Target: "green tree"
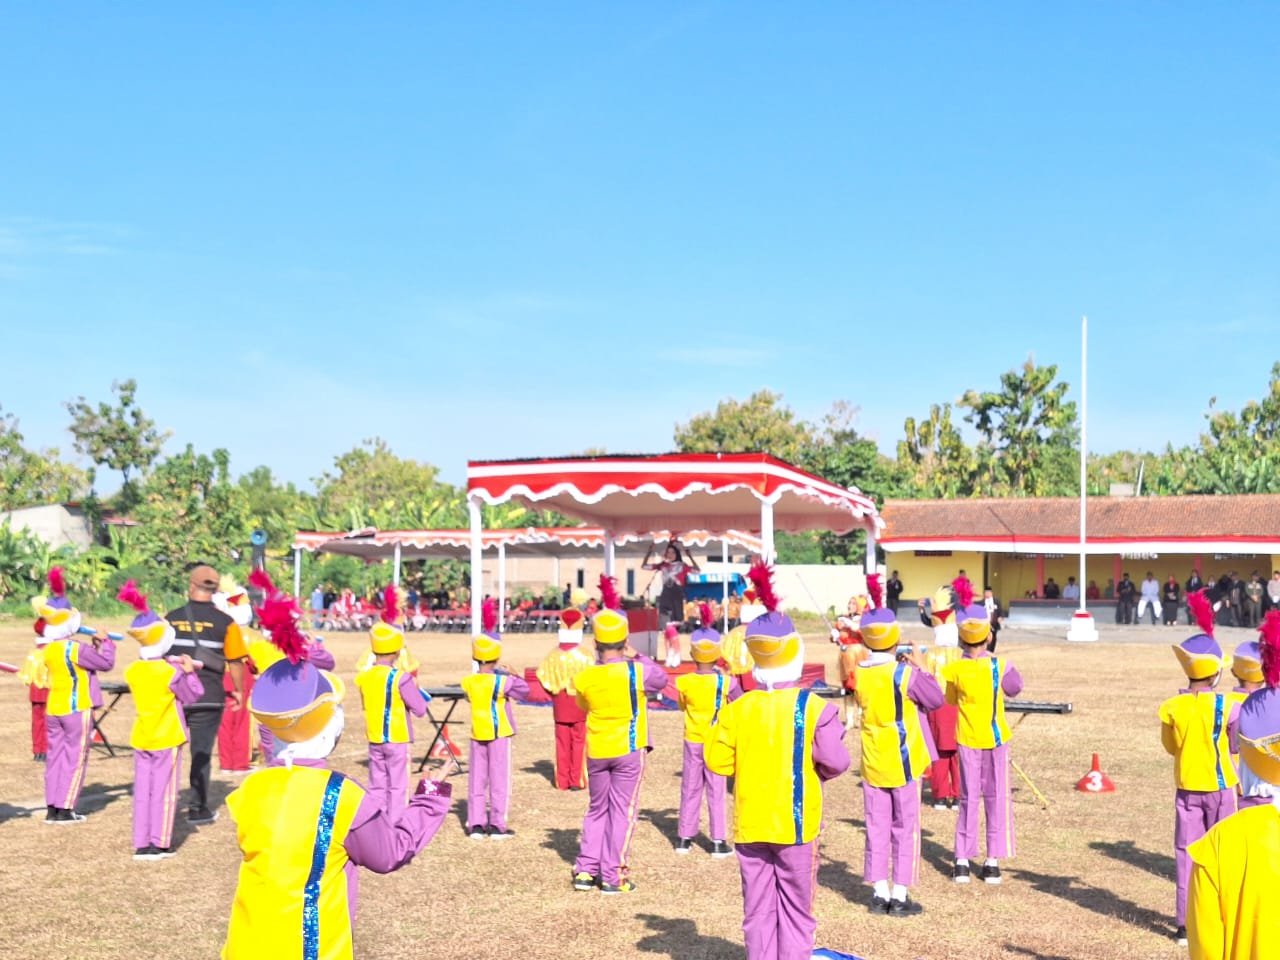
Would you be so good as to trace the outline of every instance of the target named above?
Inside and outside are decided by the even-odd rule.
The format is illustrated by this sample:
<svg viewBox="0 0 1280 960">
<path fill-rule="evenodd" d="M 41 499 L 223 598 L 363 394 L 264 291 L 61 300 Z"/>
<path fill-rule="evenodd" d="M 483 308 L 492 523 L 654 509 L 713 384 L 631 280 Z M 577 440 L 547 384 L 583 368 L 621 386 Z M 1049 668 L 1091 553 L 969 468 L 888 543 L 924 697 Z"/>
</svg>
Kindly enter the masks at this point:
<svg viewBox="0 0 1280 960">
<path fill-rule="evenodd" d="M 62 502 L 81 498 L 89 487 L 85 471 L 61 460 L 58 449 L 32 450 L 27 448 L 17 420 L 10 414 L 0 414 L 0 510 L 9 510 L 24 506 Z"/>
<path fill-rule="evenodd" d="M 169 433 L 158 430 L 155 424 L 136 403 L 136 380 L 128 379 L 112 383 L 112 390 L 117 396 L 116 406 L 101 401 L 95 409 L 81 396 L 64 404 L 72 418 L 70 428 L 77 451 L 89 457 L 95 464 L 104 465 L 121 473 L 122 485 L 119 499 L 121 510 L 129 510 L 137 500 L 133 481 L 136 475 L 143 475 L 158 458 Z"/>
<path fill-rule="evenodd" d="M 897 465 L 904 489 L 910 495 L 921 497 L 943 497 L 950 498 L 974 496 L 978 477 L 978 460 L 976 452 L 965 442 L 953 420 L 951 404 L 931 405 L 928 418 L 922 421 L 908 417 L 904 424 L 904 439 L 898 443 Z"/>
<path fill-rule="evenodd" d="M 980 439 L 977 452 L 978 488 L 983 494 L 1001 496 L 1048 496 L 1069 494 L 1079 487 L 1075 478 L 1079 462 L 1076 404 L 1064 398 L 1070 385 L 1057 379 L 1057 365 L 1038 366 L 1031 357 L 1020 368 L 1003 373 L 998 391 L 967 391 L 958 404 L 969 411 L 964 418 L 977 429 Z"/>
<path fill-rule="evenodd" d="M 1261 400 L 1247 402 L 1239 412 L 1223 411 L 1216 408 L 1216 398 L 1211 398 L 1205 418 L 1209 425 L 1195 446 L 1172 452 L 1169 472 L 1181 483 L 1181 493 L 1226 494 L 1268 493 L 1280 492 L 1280 362 L 1272 366 L 1266 394 Z"/>
<path fill-rule="evenodd" d="M 794 411 L 784 405 L 782 396 L 766 389 L 755 392 L 745 402 L 727 399 L 719 403 L 714 412 L 699 414 L 675 428 L 674 441 L 680 452 L 764 452 L 791 463 L 798 463 L 805 451 L 814 441 L 813 431 L 810 425 L 796 418 Z"/>
<path fill-rule="evenodd" d="M 269 547 L 273 550 L 287 549 L 291 546 L 294 536 L 314 499 L 311 495 L 298 490 L 293 483 L 279 484 L 268 466 L 259 466 L 238 478 L 237 485 L 244 494 L 251 525 L 267 531 Z"/>
<path fill-rule="evenodd" d="M 334 473 L 326 473 L 316 480 L 319 509 L 322 517 L 340 521 L 349 528 L 365 525 L 389 528 L 398 527 L 397 518 L 406 512 L 408 505 L 434 501 L 441 493 L 437 468 L 432 465 L 396 456 L 384 440 L 375 437 L 334 459 Z"/>
</svg>

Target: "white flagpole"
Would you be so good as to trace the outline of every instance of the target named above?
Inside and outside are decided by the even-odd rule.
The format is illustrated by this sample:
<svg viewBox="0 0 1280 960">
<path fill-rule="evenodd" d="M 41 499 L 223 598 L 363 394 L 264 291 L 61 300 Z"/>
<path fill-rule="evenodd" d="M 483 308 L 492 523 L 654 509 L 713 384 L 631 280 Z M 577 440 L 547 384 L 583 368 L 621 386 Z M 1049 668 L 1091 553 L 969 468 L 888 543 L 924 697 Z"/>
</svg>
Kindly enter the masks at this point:
<svg viewBox="0 0 1280 960">
<path fill-rule="evenodd" d="M 1079 487 L 1080 509 L 1079 540 L 1079 575 L 1077 581 L 1079 593 L 1078 609 L 1073 616 L 1067 635 L 1068 641 L 1097 641 L 1098 635 L 1093 618 L 1087 611 L 1086 594 L 1087 504 L 1087 317 L 1082 315 L 1081 330 L 1081 389 L 1080 412 L 1080 464 Z"/>
</svg>

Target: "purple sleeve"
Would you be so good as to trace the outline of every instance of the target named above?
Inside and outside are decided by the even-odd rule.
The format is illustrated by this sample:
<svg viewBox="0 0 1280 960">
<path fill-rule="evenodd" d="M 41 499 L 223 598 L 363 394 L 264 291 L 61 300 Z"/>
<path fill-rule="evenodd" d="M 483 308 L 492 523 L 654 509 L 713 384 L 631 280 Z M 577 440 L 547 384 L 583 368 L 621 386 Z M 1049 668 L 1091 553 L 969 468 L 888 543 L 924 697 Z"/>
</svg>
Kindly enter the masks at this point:
<svg viewBox="0 0 1280 960">
<path fill-rule="evenodd" d="M 307 658 L 311 664 L 321 670 L 332 671 L 336 668 L 336 662 L 334 656 L 327 648 L 320 644 L 313 644 L 309 647 Z"/>
<path fill-rule="evenodd" d="M 1023 681 L 1019 672 L 1014 666 L 1008 665 L 1002 678 L 1001 687 L 1004 694 L 1009 697 L 1015 697 L 1019 695 L 1023 688 Z"/>
<path fill-rule="evenodd" d="M 203 693 L 203 687 L 202 683 L 195 673 L 184 673 L 180 668 L 174 667 L 174 677 L 170 680 L 169 688 L 173 693 L 179 703 L 185 705 L 193 703 L 200 699 Z"/>
<path fill-rule="evenodd" d="M 921 710 L 928 712 L 938 709 L 944 704 L 945 698 L 941 687 L 933 675 L 922 669 L 913 669 L 908 684 L 907 693 L 909 698 L 916 703 Z"/>
<path fill-rule="evenodd" d="M 1232 705 L 1229 716 L 1227 729 L 1230 745 L 1230 753 L 1239 753 L 1238 734 L 1238 728 L 1241 704 L 1237 702 Z"/>
<path fill-rule="evenodd" d="M 827 703 L 823 708 L 818 724 L 815 730 L 812 748 L 812 757 L 815 769 L 819 778 L 824 781 L 833 779 L 846 771 L 850 767 L 851 759 L 843 740 L 844 728 L 840 721 L 837 707 Z"/>
<path fill-rule="evenodd" d="M 115 660 L 115 643 L 109 638 L 101 643 L 100 648 L 96 648 L 90 643 L 81 641 L 77 655 L 77 664 L 86 670 L 108 672 L 113 668 Z"/>
<path fill-rule="evenodd" d="M 417 685 L 416 678 L 411 674 L 405 673 L 399 682 L 398 689 L 400 697 L 412 714 L 419 718 L 425 716 L 427 712 L 427 702 Z"/>
<path fill-rule="evenodd" d="M 732 677 L 729 688 L 728 701 L 732 702 L 741 696 L 744 692 L 739 681 L 736 677 Z"/>
<path fill-rule="evenodd" d="M 668 673 L 653 660 L 640 654 L 636 659 L 643 664 L 643 684 L 646 694 L 652 696 L 660 693 L 668 684 Z"/>
<path fill-rule="evenodd" d="M 527 700 L 529 693 L 529 688 L 528 684 L 524 679 L 513 674 L 508 674 L 509 682 L 506 693 L 509 700 L 523 701 Z"/>
<path fill-rule="evenodd" d="M 369 794 L 363 798 L 343 846 L 352 862 L 378 873 L 389 873 L 409 863 L 429 842 L 442 824 L 451 806 L 451 797 L 437 795 L 415 795 L 396 821 L 391 821 L 378 802 Z"/>
</svg>

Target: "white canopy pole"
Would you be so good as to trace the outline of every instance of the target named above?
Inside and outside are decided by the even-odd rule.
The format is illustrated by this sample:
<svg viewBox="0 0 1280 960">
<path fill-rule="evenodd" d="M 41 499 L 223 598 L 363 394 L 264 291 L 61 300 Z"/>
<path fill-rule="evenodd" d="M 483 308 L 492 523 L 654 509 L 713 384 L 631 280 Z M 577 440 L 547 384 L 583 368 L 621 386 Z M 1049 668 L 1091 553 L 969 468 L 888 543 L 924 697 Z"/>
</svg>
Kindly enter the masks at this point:
<svg viewBox="0 0 1280 960">
<path fill-rule="evenodd" d="M 604 532 L 603 548 L 604 546 L 604 573 L 608 576 L 614 576 L 616 553 L 616 546 L 612 531 L 607 529 Z"/>
<path fill-rule="evenodd" d="M 298 547 L 294 547 L 294 596 L 300 600 L 301 590 L 301 549 Z"/>
<path fill-rule="evenodd" d="M 481 619 L 481 606 L 483 594 L 482 571 L 482 521 L 480 504 L 477 499 L 469 497 L 468 504 L 470 527 L 470 596 L 471 628 L 474 633 L 480 629 Z"/>
<path fill-rule="evenodd" d="M 499 540 L 498 549 L 498 629 L 500 633 L 505 625 L 506 609 L 506 559 L 505 542 Z"/>
<path fill-rule="evenodd" d="M 560 577 L 561 573 L 560 568 L 560 558 L 558 554 L 553 557 L 553 582 L 558 595 L 560 588 Z"/>
<path fill-rule="evenodd" d="M 876 557 L 877 551 L 877 545 L 876 530 L 873 522 L 867 531 L 866 540 L 866 552 L 864 564 L 864 573 L 869 576 L 875 574 L 878 566 Z"/>
<path fill-rule="evenodd" d="M 728 608 L 727 604 L 729 595 L 729 575 L 728 566 L 729 560 L 727 539 L 722 536 L 722 577 L 723 581 L 722 600 L 722 626 L 723 632 L 728 633 L 729 627 Z"/>
<path fill-rule="evenodd" d="M 393 552 L 393 585 L 399 588 L 401 580 L 401 545 L 398 540 L 394 543 Z"/>
<path fill-rule="evenodd" d="M 775 559 L 774 538 L 774 517 L 773 504 L 768 501 L 761 501 L 761 523 L 762 559 L 765 563 L 773 563 Z"/>
</svg>

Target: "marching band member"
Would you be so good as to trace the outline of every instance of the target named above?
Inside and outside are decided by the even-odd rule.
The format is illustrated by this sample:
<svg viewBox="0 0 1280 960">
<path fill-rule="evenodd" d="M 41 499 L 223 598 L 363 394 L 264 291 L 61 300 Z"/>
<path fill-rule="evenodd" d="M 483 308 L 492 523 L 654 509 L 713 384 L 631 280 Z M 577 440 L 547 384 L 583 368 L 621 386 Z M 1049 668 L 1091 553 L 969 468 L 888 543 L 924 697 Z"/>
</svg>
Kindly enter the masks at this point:
<svg viewBox="0 0 1280 960">
<path fill-rule="evenodd" d="M 577 701 L 573 682 L 578 673 L 593 663 L 581 649 L 583 638 L 584 616 L 575 606 L 560 611 L 557 648 L 549 653 L 538 668 L 536 674 L 543 688 L 551 695 L 555 737 L 555 785 L 559 790 L 580 790 L 586 787 L 585 745 L 586 733 L 586 713 Z"/>
<path fill-rule="evenodd" d="M 724 708 L 705 750 L 706 765 L 715 773 L 735 777 L 735 843 L 742 877 L 745 943 L 748 960 L 798 960 L 811 956 L 817 924 L 812 912 L 817 870 L 817 839 L 822 820 L 822 783 L 844 773 L 850 762 L 837 709 L 798 685 L 803 669 L 804 645 L 789 617 L 778 611 L 768 566 L 755 564 L 749 574 L 767 611 L 747 624 L 746 637 L 755 665 L 753 673 L 758 685 Z"/>
<path fill-rule="evenodd" d="M 1246 641 L 1237 646 L 1233 656 L 1231 670 L 1238 683 L 1231 695 L 1242 705 L 1251 693 L 1266 687 L 1262 663 L 1262 647 L 1257 641 Z M 1237 770 L 1239 779 L 1237 807 L 1241 809 L 1268 803 L 1277 795 L 1272 785 L 1263 780 L 1243 762 L 1237 762 Z M 1280 615 L 1269 620 L 1265 619 L 1259 631 L 1280 629 Z M 1239 754 L 1233 745 L 1233 753 Z M 1280 644 L 1280 636 L 1275 640 Z"/>
<path fill-rule="evenodd" d="M 869 653 L 857 668 L 856 696 L 862 708 L 861 749 L 866 842 L 863 880 L 873 885 L 872 912 L 903 916 L 920 912 L 919 905 L 908 898 L 908 887 L 918 882 L 921 840 L 920 815 L 922 776 L 936 757 L 920 714 L 941 707 L 945 698 L 937 681 L 913 655 L 896 656 L 901 633 L 895 614 L 884 605 L 878 575 L 867 577 L 871 606 L 861 616 L 860 633 Z M 893 886 L 888 885 L 892 860 Z"/>
<path fill-rule="evenodd" d="M 703 794 L 707 802 L 709 835 L 712 841 L 711 857 L 725 858 L 733 854 L 727 843 L 726 804 L 726 778 L 708 769 L 704 760 L 705 745 L 724 708 L 743 693 L 737 681 L 716 669 L 721 654 L 720 633 L 715 630 L 710 606 L 704 602 L 700 607 L 701 626 L 691 634 L 690 651 L 696 671 L 678 676 L 675 682 L 678 704 L 684 715 L 684 747 L 681 777 L 681 799 L 679 813 L 677 854 L 688 854 L 698 831 Z"/>
<path fill-rule="evenodd" d="M 1238 737 L 1242 770 L 1269 788 L 1270 803 L 1245 809 L 1220 821 L 1186 848 L 1191 867 L 1188 895 L 1187 928 L 1191 960 L 1252 960 L 1280 955 L 1280 916 L 1274 908 L 1274 893 L 1280 882 L 1280 746 L 1280 611 L 1271 610 L 1263 620 L 1260 659 L 1264 667 L 1265 687 L 1249 695 L 1239 712 Z"/>
<path fill-rule="evenodd" d="M 249 710 L 273 732 L 279 748 L 270 766 L 249 775 L 227 800 L 243 856 L 222 960 L 258 960 L 263 957 L 311 957 L 333 960 L 353 959 L 352 927 L 357 905 L 358 865 L 383 874 L 401 868 L 426 846 L 442 823 L 450 807 L 451 785 L 422 779 L 408 807 L 394 821 L 384 810 L 383 803 L 350 778 L 327 768 L 325 760 L 335 747 L 343 731 L 343 684 L 337 676 L 307 661 L 307 642 L 296 626 L 301 614 L 295 602 L 283 595 L 265 602 L 258 616 L 286 656 L 261 673 L 249 700 Z"/>
<path fill-rule="evenodd" d="M 172 836 L 178 798 L 182 751 L 189 735 L 181 706 L 198 700 L 204 688 L 194 674 L 196 662 L 184 654 L 174 664 L 164 659 L 176 635 L 173 627 L 149 608 L 146 597 L 139 592 L 135 581 L 128 580 L 116 598 L 138 611 L 126 633 L 140 643 L 139 658 L 124 673 L 137 711 L 129 742 L 134 751 L 133 840 L 134 860 L 159 860 L 173 855 Z"/>
<path fill-rule="evenodd" d="M 27 686 L 31 712 L 31 730 L 33 761 L 44 762 L 47 757 L 48 747 L 47 704 L 48 700 L 49 672 L 44 662 L 43 650 L 47 642 L 43 634 L 45 625 L 43 619 L 37 619 L 34 624 L 35 642 L 34 648 L 28 653 L 18 674 L 20 682 Z"/>
<path fill-rule="evenodd" d="M 77 639 L 82 617 L 65 597 L 65 582 L 62 569 L 54 566 L 47 575 L 52 596 L 34 598 L 32 605 L 43 624 L 44 649 L 43 662 L 49 677 L 47 716 L 49 749 L 45 767 L 46 823 L 60 824 L 81 822 L 85 818 L 74 810 L 84 781 L 92 735 L 96 672 L 112 670 L 115 660 L 115 644 L 108 636 L 100 632 L 86 642 Z"/>
<path fill-rule="evenodd" d="M 957 706 L 956 744 L 960 770 L 960 802 L 955 834 L 954 882 L 969 883 L 972 861 L 978 854 L 979 804 L 985 812 L 987 860 L 978 872 L 978 878 L 989 884 L 1001 883 L 999 860 L 1016 855 L 1011 791 L 1009 745 L 1012 733 L 1005 719 L 1005 697 L 1016 697 L 1022 690 L 1023 682 L 1018 670 L 1003 657 L 992 656 L 986 647 L 992 629 L 986 608 L 980 601 L 961 608 L 955 617 L 964 655 L 944 668 L 946 702 Z"/>
<path fill-rule="evenodd" d="M 415 674 L 397 665 L 404 648 L 404 632 L 397 622 L 399 618 L 398 595 L 394 585 L 385 589 L 381 618 L 370 630 L 370 643 L 374 661 L 370 667 L 356 675 L 355 683 L 360 693 L 365 718 L 369 761 L 369 796 L 380 804 L 390 819 L 396 819 L 404 807 L 408 793 L 410 753 L 413 731 L 409 714 L 419 717 L 426 715 L 427 701 L 418 687 Z"/>
<path fill-rule="evenodd" d="M 959 591 L 968 581 L 958 577 L 951 586 L 939 587 L 931 601 L 919 600 L 922 622 L 933 629 L 934 645 L 926 657 L 926 666 L 945 687 L 944 672 L 949 664 L 960 658 L 959 637 L 955 613 L 972 602 L 971 593 L 967 599 L 960 596 Z M 926 718 L 937 757 L 929 769 L 930 792 L 935 809 L 954 808 L 959 795 L 960 769 L 956 735 L 959 710 L 954 704 L 945 703 L 938 708 L 927 713 Z"/>
<path fill-rule="evenodd" d="M 472 657 L 478 669 L 462 679 L 461 685 L 471 707 L 471 747 L 468 774 L 468 831 L 471 839 L 508 839 L 515 835 L 508 825 L 511 778 L 511 749 L 516 727 L 511 705 L 512 700 L 527 700 L 529 689 L 526 681 L 500 666 L 501 645 L 497 630 L 497 600 L 485 599 L 482 611 L 482 633 L 472 639 Z"/>
<path fill-rule="evenodd" d="M 1182 692 L 1160 704 L 1162 746 L 1174 758 L 1175 798 L 1175 822 L 1174 839 L 1176 870 L 1175 916 L 1176 938 L 1183 946 L 1187 943 L 1186 916 L 1191 864 L 1188 847 L 1207 833 L 1216 823 L 1236 812 L 1237 774 L 1229 759 L 1230 748 L 1235 736 L 1240 707 L 1228 694 L 1214 693 L 1223 667 L 1222 651 L 1213 634 L 1214 627 L 1212 606 L 1202 590 L 1188 595 L 1187 601 L 1201 631 L 1172 648 L 1190 683 Z"/>
<path fill-rule="evenodd" d="M 578 702 L 588 715 L 586 744 L 589 804 L 583 823 L 578 857 L 574 863 L 573 889 L 586 892 L 598 886 L 603 894 L 631 893 L 636 887 L 629 875 L 629 849 L 638 811 L 638 798 L 650 744 L 647 709 L 648 698 L 660 692 L 667 683 L 667 672 L 652 660 L 634 651 L 629 645 L 627 617 L 622 612 L 612 577 L 601 575 L 602 607 L 591 623 L 600 662 L 581 671 L 573 680 Z"/>
</svg>

